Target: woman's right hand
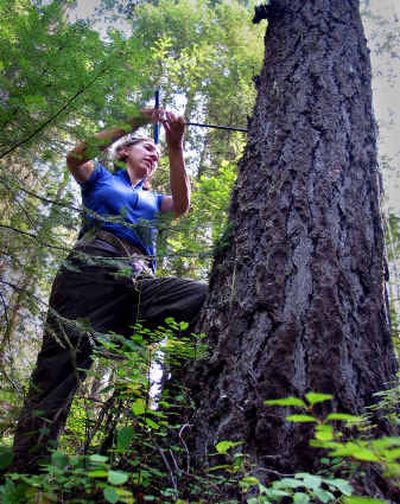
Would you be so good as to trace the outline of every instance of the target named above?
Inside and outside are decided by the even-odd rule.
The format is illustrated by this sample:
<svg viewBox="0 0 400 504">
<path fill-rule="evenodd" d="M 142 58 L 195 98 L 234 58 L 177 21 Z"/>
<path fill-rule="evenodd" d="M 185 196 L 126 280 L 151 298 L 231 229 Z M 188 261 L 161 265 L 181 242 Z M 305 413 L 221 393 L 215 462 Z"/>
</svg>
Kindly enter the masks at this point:
<svg viewBox="0 0 400 504">
<path fill-rule="evenodd" d="M 176 149 L 183 149 L 183 140 L 185 129 L 185 122 L 184 117 L 177 114 L 177 113 L 170 111 L 166 111 L 162 119 L 162 123 L 164 127 L 166 135 L 166 141 L 169 148 Z"/>
<path fill-rule="evenodd" d="M 140 111 L 140 119 L 138 120 L 143 120 L 143 124 L 150 123 L 150 122 L 156 124 L 154 123 L 162 122 L 163 118 L 165 117 L 166 111 L 162 108 L 142 108 Z M 138 119 L 137 118 L 133 118 L 131 123 L 137 123 Z"/>
<path fill-rule="evenodd" d="M 162 108 L 143 108 L 140 112 L 142 117 L 146 122 L 161 123 L 164 127 L 166 134 L 166 139 L 168 147 L 181 147 L 185 129 L 185 122 L 183 117 L 171 111 L 167 111 Z"/>
</svg>

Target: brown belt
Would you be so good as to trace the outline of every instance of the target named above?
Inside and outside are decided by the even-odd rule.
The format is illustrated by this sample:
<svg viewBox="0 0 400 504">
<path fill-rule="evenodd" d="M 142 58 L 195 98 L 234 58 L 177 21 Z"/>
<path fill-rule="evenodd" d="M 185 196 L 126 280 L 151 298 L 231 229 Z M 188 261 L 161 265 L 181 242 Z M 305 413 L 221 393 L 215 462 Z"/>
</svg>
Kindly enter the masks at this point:
<svg viewBox="0 0 400 504">
<path fill-rule="evenodd" d="M 146 255 L 144 251 L 132 244 L 128 241 L 124 239 L 120 238 L 113 234 L 109 232 L 102 230 L 97 230 L 94 235 L 94 239 L 98 238 L 108 243 L 129 257 L 134 255 L 139 256 L 147 261 L 150 261 L 150 258 Z"/>
<path fill-rule="evenodd" d="M 133 258 L 135 259 L 135 264 L 138 263 L 140 275 L 155 276 L 151 267 L 151 258 L 144 253 L 144 251 L 135 246 L 126 240 L 120 238 L 113 234 L 103 230 L 94 231 L 89 231 L 82 236 L 78 243 L 90 243 L 97 239 L 99 239 L 113 246 L 126 257 Z"/>
<path fill-rule="evenodd" d="M 125 256 L 129 257 L 134 256 L 139 256 L 146 261 L 150 261 L 150 258 L 146 255 L 144 251 L 132 244 L 126 240 L 120 238 L 113 234 L 103 230 L 94 231 L 89 231 L 80 238 L 78 243 L 89 243 L 93 242 L 97 238 L 102 240 L 113 246 Z"/>
</svg>

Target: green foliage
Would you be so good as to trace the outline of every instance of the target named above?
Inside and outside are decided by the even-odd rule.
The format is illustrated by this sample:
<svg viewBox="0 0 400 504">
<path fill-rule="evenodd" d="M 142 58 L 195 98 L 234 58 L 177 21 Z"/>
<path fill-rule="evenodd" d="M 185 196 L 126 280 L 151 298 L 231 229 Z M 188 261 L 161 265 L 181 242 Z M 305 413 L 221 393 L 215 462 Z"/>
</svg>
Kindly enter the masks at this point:
<svg viewBox="0 0 400 504">
<path fill-rule="evenodd" d="M 266 405 L 271 406 L 298 406 L 302 408 L 306 408 L 307 406 L 305 402 L 303 400 L 296 397 L 291 396 L 289 397 L 279 399 L 267 400 L 265 402 Z"/>
<path fill-rule="evenodd" d="M 238 446 L 242 444 L 242 442 L 236 442 L 225 440 L 217 443 L 215 446 L 217 453 L 221 454 L 225 454 L 232 448 Z"/>
<path fill-rule="evenodd" d="M 286 417 L 287 420 L 293 422 L 307 423 L 312 422 L 312 423 L 316 422 L 316 420 L 313 416 L 309 415 L 305 415 L 295 414 L 294 415 L 290 415 Z"/>
<path fill-rule="evenodd" d="M 203 174 L 194 185 L 192 199 L 192 209 L 188 217 L 181 221 L 173 223 L 169 221 L 161 223 L 161 240 L 159 251 L 164 260 L 160 265 L 160 274 L 170 274 L 171 269 L 176 271 L 179 275 L 205 279 L 209 269 L 214 250 L 220 249 L 229 238 L 229 231 L 231 227 L 228 222 L 228 204 L 230 195 L 236 176 L 236 168 L 233 163 L 223 162 L 218 170 L 212 174 Z"/>
<path fill-rule="evenodd" d="M 400 487 L 400 437 L 385 436 L 377 439 L 370 435 L 373 429 L 373 424 L 368 425 L 369 413 L 362 417 L 339 412 L 329 413 L 322 417 L 314 411 L 314 405 L 333 399 L 332 395 L 313 393 L 309 393 L 305 395 L 308 405 L 302 400 L 293 397 L 264 401 L 268 406 L 293 407 L 299 407 L 304 410 L 306 414 L 291 414 L 286 416 L 287 421 L 297 423 L 315 423 L 314 436 L 310 441 L 311 446 L 324 450 L 329 458 L 336 461 L 343 461 L 348 470 L 353 464 L 353 474 L 355 475 L 358 467 L 369 463 L 378 464 L 385 476 L 391 481 L 394 486 Z M 321 502 L 336 502 L 336 498 L 332 491 L 332 486 L 346 496 L 343 502 L 350 503 L 383 503 L 387 501 L 359 496 L 351 496 L 352 488 L 345 480 L 335 479 L 333 484 L 324 479 L 324 487 L 313 496 Z M 296 475 L 295 480 L 281 479 L 274 483 L 270 489 L 259 488 L 259 496 L 266 495 L 273 502 L 274 497 L 273 490 L 281 491 L 285 484 L 289 487 L 297 488 L 296 480 L 302 475 Z M 308 490 L 312 487 L 312 482 L 322 484 L 322 478 L 318 475 L 309 475 L 303 485 Z M 308 493 L 306 497 L 295 497 L 300 502 L 314 502 Z M 386 391 L 383 396 L 387 402 L 387 397 L 393 397 L 393 391 Z M 284 488 L 285 493 L 293 498 L 293 503 L 297 501 L 292 493 L 288 493 L 288 489 Z"/>
<path fill-rule="evenodd" d="M 304 395 L 308 403 L 312 406 L 319 403 L 329 401 L 333 399 L 333 395 L 329 394 L 315 393 L 311 392 Z"/>
<path fill-rule="evenodd" d="M 177 492 L 176 485 L 170 486 L 171 464 L 180 457 L 183 448 L 177 434 L 182 428 L 182 419 L 176 414 L 186 399 L 182 391 L 173 388 L 173 393 L 169 394 L 166 379 L 161 396 L 151 393 L 152 381 L 149 367 L 157 360 L 167 369 L 173 366 L 180 366 L 189 359 L 204 355 L 204 346 L 195 335 L 184 336 L 182 332 L 188 329 L 188 324 L 169 318 L 164 326 L 151 331 L 138 324 L 132 330 L 132 335 L 129 339 L 116 334 L 99 336 L 98 369 L 89 370 L 86 386 L 92 389 L 95 383 L 102 383 L 101 388 L 97 393 L 95 402 L 85 396 L 76 398 L 58 451 L 53 452 L 51 462 L 44 467 L 44 473 L 40 475 L 10 475 L 0 490 L 6 503 L 8 498 L 19 499 L 14 502 L 34 502 L 38 492 L 50 502 L 94 502 L 134 502 L 137 492 L 173 500 Z M 108 383 L 102 384 L 103 369 L 112 370 Z M 10 449 L 3 449 L 5 466 L 10 462 Z M 87 455 L 77 455 L 83 448 Z M 76 501 L 78 494 L 82 500 Z M 73 447 L 73 453 L 67 453 Z"/>
<path fill-rule="evenodd" d="M 276 502 L 281 502 L 283 498 L 290 499 L 288 502 L 295 504 L 310 503 L 316 502 L 327 503 L 337 502 L 337 493 L 346 496 L 350 496 L 353 490 L 351 486 L 347 481 L 337 478 L 333 479 L 307 473 L 298 473 L 291 477 L 284 477 L 274 482 L 268 487 L 261 484 L 255 477 L 246 477 L 241 480 L 241 486 L 245 492 L 256 485 L 258 492 L 258 497 L 246 499 L 248 504 L 264 504 Z"/>
<path fill-rule="evenodd" d="M 330 394 L 326 394 L 310 392 L 305 394 L 305 398 L 306 402 L 299 398 L 291 396 L 284 398 L 266 400 L 265 404 L 269 406 L 297 406 L 303 409 L 310 409 L 316 404 L 329 401 L 333 399 L 333 396 Z"/>
<path fill-rule="evenodd" d="M 260 67 L 261 62 L 263 29 L 251 24 L 252 11 L 239 2 L 220 1 L 212 6 L 207 0 L 165 0 L 156 4 L 147 2 L 140 5 L 135 11 L 133 22 L 133 34 L 142 39 L 144 45 L 152 49 L 154 64 L 144 69 L 156 83 L 163 84 L 165 99 L 169 101 L 174 95 L 183 93 L 187 99 L 186 114 L 191 118 L 192 113 L 205 115 L 210 123 L 245 125 L 247 120 L 246 116 L 250 111 L 254 101 L 255 93 L 251 78 Z M 212 145 L 214 154 L 221 150 L 218 146 L 222 140 L 224 147 L 221 159 L 225 159 L 230 146 L 234 146 L 238 138 L 234 136 L 227 140 L 225 133 L 209 132 L 207 136 Z"/>
<path fill-rule="evenodd" d="M 68 114 L 74 113 L 74 122 L 105 119 L 112 114 L 114 123 L 116 119 L 114 112 L 119 109 L 118 117 L 124 117 L 120 114 L 128 111 L 131 100 L 126 100 L 126 94 L 143 82 L 137 68 L 138 61 L 145 62 L 145 55 L 133 40 L 127 43 L 115 34 L 110 45 L 102 42 L 97 32 L 79 24 L 72 25 L 67 23 L 60 2 L 52 2 L 39 8 L 25 0 L 0 3 L 0 17 L 2 63 L 3 68 L 0 79 L 3 98 L 1 102 L 2 112 L 0 143 L 2 159 L 19 147 L 39 147 L 41 156 L 48 160 L 52 158 L 60 140 L 66 137 L 62 132 L 69 119 Z M 57 140 L 55 128 L 60 128 Z"/>
<path fill-rule="evenodd" d="M 355 496 L 349 496 L 351 497 L 346 497 L 344 500 L 344 504 L 384 504 L 386 501 L 381 500 L 383 499 L 378 499 L 369 497 Z"/>
<path fill-rule="evenodd" d="M 25 501 L 26 503 L 27 489 L 27 485 L 23 483 L 16 484 L 15 482 L 10 479 L 7 479 L 4 485 L 0 486 L 0 502 L 10 504 L 20 504 Z"/>
<path fill-rule="evenodd" d="M 62 499 L 71 502 L 83 502 L 88 503 L 101 501 L 99 496 L 103 495 L 105 502 L 118 502 L 130 504 L 134 502 L 132 492 L 121 486 L 128 482 L 129 474 L 125 472 L 111 469 L 106 457 L 94 455 L 88 457 L 72 455 L 68 456 L 62 452 L 57 451 L 52 454 L 51 464 L 44 468 L 44 473 L 40 475 L 29 475 L 11 474 L 4 485 L 0 489 L 1 502 L 8 503 L 35 503 L 40 495 L 47 502 L 58 502 Z"/>
<path fill-rule="evenodd" d="M 12 452 L 10 448 L 2 446 L 0 446 L 0 471 L 7 468 L 11 463 L 12 461 Z"/>
</svg>

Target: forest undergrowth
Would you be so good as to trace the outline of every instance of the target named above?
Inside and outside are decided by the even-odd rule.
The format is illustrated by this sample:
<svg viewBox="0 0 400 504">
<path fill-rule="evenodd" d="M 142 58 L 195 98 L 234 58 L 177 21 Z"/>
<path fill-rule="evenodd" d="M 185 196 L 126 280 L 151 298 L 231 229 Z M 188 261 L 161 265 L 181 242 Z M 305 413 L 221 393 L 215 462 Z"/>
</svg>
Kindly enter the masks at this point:
<svg viewBox="0 0 400 504">
<path fill-rule="evenodd" d="M 320 460 L 318 471 L 283 474 L 273 470 L 252 467 L 238 440 L 221 440 L 216 443 L 214 452 L 208 454 L 208 468 L 196 467 L 192 456 L 189 436 L 196 411 L 186 391 L 168 378 L 172 369 L 179 369 L 196 359 L 206 359 L 208 350 L 203 335 L 183 335 L 188 325 L 169 319 L 164 327 L 154 332 L 137 325 L 131 338 L 118 337 L 99 339 L 96 363 L 81 388 L 72 408 L 67 425 L 58 447 L 53 450 L 49 462 L 42 465 L 40 474 L 5 473 L 0 488 L 0 502 L 5 504 L 30 503 L 134 503 L 138 502 L 221 503 L 245 502 L 249 504 L 286 503 L 321 503 L 368 504 L 389 502 L 384 500 L 358 495 L 358 485 L 372 470 L 380 473 L 393 493 L 395 503 L 400 487 L 400 436 L 374 437 L 374 430 L 377 414 L 396 430 L 399 422 L 398 403 L 400 391 L 398 386 L 380 394 L 374 407 L 361 416 L 329 412 L 333 396 L 316 392 L 307 393 L 304 398 L 290 397 L 264 401 L 271 414 L 278 408 L 286 415 L 286 420 L 312 432 L 310 443 Z M 0 466 L 3 472 L 12 461 L 12 452 L 5 436 L 0 452 Z M 2 420 L 4 426 L 7 422 L 7 411 Z"/>
</svg>

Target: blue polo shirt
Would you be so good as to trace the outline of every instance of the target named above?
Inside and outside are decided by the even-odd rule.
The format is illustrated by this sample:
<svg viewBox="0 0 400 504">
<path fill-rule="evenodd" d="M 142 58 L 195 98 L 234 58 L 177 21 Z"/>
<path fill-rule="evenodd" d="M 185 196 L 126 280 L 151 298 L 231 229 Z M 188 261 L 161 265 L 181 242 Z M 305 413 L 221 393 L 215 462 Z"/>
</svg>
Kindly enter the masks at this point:
<svg viewBox="0 0 400 504">
<path fill-rule="evenodd" d="M 143 188 L 143 181 L 132 187 L 128 172 L 123 169 L 111 174 L 102 164 L 98 163 L 88 180 L 81 184 L 82 200 L 85 212 L 84 219 L 84 231 L 95 228 L 104 230 L 112 233 L 118 237 L 128 241 L 140 249 L 147 255 L 154 257 L 156 252 L 157 229 L 155 223 L 164 196 L 150 191 Z"/>
</svg>

